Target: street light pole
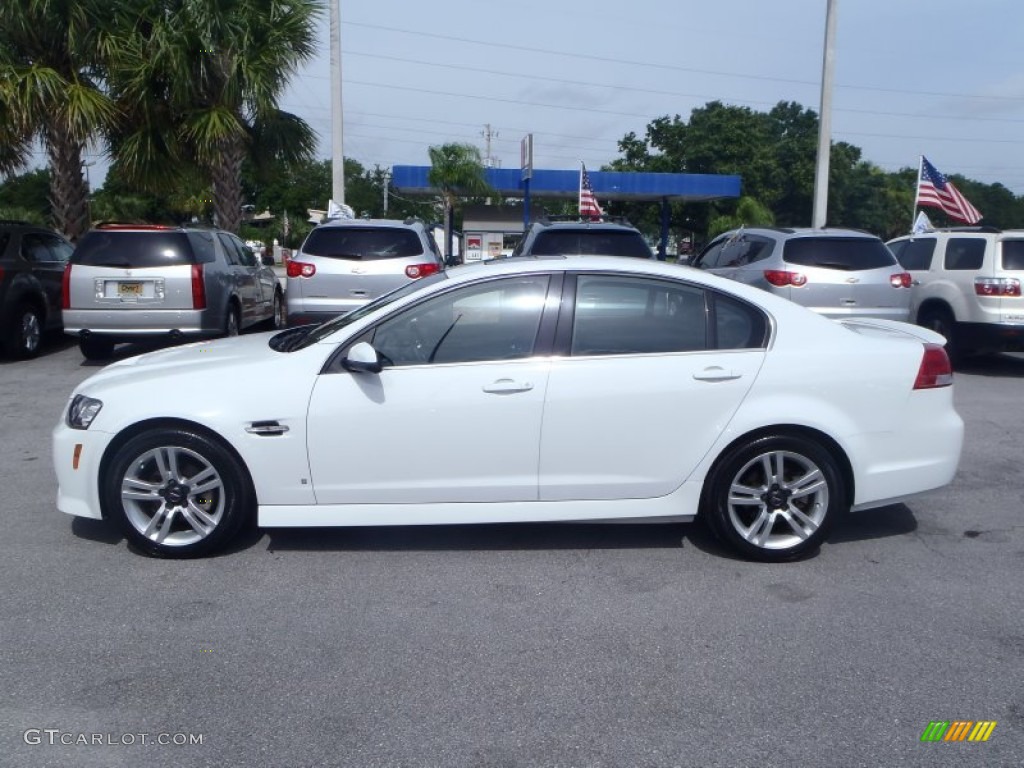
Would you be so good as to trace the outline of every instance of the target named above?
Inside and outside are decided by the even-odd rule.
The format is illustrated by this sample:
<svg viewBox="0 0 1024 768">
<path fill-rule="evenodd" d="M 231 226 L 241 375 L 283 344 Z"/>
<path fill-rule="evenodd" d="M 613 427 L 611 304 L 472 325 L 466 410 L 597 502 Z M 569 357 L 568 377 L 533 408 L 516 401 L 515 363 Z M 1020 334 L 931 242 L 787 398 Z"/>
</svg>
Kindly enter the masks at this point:
<svg viewBox="0 0 1024 768">
<path fill-rule="evenodd" d="M 339 205 L 345 205 L 345 195 L 343 137 L 342 81 L 341 46 L 340 0 L 330 0 L 330 19 L 331 53 L 330 57 L 331 73 L 332 157 L 332 200 Z"/>
<path fill-rule="evenodd" d="M 822 228 L 826 225 L 830 165 L 832 97 L 834 70 L 834 46 L 838 0 L 827 0 L 826 22 L 819 117 L 819 128 L 812 222 L 813 228 Z"/>
</svg>

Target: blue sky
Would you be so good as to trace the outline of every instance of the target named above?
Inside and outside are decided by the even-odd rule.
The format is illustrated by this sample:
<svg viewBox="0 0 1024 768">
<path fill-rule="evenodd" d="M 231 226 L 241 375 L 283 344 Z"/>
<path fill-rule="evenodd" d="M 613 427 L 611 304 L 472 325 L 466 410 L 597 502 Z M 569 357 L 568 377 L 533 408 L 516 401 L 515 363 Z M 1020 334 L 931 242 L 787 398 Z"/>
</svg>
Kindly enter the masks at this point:
<svg viewBox="0 0 1024 768">
<path fill-rule="evenodd" d="M 653 117 L 688 113 L 712 99 L 765 111 L 782 99 L 818 110 L 826 0 L 716 0 L 633 0 L 629 3 L 594 0 L 583 4 L 552 0 L 522 0 L 501 4 L 476 0 L 341 0 L 345 153 L 366 165 L 426 164 L 429 145 L 465 140 L 485 149 L 485 124 L 493 130 L 492 155 L 502 167 L 518 167 L 521 136 L 534 133 L 536 167 L 573 168 L 581 159 L 594 169 L 617 157 L 617 141 L 630 130 L 641 136 Z M 838 0 L 833 137 L 862 147 L 864 158 L 888 170 L 915 165 L 922 152 L 945 174 L 957 173 L 1024 193 L 1024 58 L 1019 54 L 1024 12 L 1021 0 L 977 0 L 972 4 L 942 0 Z M 305 118 L 322 137 L 321 155 L 330 156 L 329 20 L 325 10 L 319 30 L 320 54 L 297 73 L 281 105 Z"/>
</svg>

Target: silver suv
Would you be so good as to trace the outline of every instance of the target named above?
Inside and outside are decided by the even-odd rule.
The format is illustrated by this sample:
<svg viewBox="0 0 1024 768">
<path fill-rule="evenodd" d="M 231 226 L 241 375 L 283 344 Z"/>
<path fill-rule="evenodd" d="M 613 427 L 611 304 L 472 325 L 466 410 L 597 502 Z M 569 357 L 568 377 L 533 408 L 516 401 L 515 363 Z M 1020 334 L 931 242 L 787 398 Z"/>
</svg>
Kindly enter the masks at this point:
<svg viewBox="0 0 1024 768">
<path fill-rule="evenodd" d="M 991 228 L 949 228 L 895 239 L 888 244 L 913 279 L 911 316 L 919 324 L 936 330 L 947 338 L 947 353 L 955 362 L 970 354 L 1024 350 L 1024 299 L 1021 292 L 1024 279 L 1024 230 L 999 230 Z"/>
<path fill-rule="evenodd" d="M 653 253 L 640 232 L 624 220 L 560 220 L 556 217 L 542 219 L 532 223 L 511 257 L 528 256 L 536 257 L 592 255 L 633 257 L 652 259 Z"/>
<path fill-rule="evenodd" d="M 159 338 L 179 339 L 238 334 L 243 329 L 263 322 L 270 328 L 283 327 L 285 316 L 282 290 L 272 268 L 260 260 L 237 236 L 225 231 L 145 225 L 104 225 L 87 233 L 78 243 L 63 277 L 63 315 L 65 332 L 78 337 L 82 354 L 88 359 L 108 359 L 116 343 Z"/>
<path fill-rule="evenodd" d="M 878 237 L 861 231 L 840 229 L 762 228 L 743 228 L 719 235 L 689 265 L 774 293 L 828 317 L 841 318 L 860 316 L 905 321 L 909 318 L 911 277 L 900 266 L 893 254 Z"/>
<path fill-rule="evenodd" d="M 444 270 L 443 259 L 434 240 L 422 222 L 417 220 L 357 219 L 340 219 L 321 224 L 312 230 L 301 247 L 287 263 L 288 325 L 296 325 L 320 322 L 351 311 L 388 292 L 415 280 Z"/>
</svg>

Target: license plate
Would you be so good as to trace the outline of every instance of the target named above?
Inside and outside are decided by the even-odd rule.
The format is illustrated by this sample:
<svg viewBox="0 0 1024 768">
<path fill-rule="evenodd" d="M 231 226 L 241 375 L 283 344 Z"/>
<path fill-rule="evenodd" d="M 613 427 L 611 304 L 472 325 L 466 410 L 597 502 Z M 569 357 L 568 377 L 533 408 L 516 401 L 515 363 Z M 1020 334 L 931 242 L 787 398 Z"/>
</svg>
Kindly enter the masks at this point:
<svg viewBox="0 0 1024 768">
<path fill-rule="evenodd" d="M 137 297 L 142 295 L 143 291 L 143 284 L 140 282 L 122 282 L 118 284 L 118 295 L 124 297 Z"/>
</svg>

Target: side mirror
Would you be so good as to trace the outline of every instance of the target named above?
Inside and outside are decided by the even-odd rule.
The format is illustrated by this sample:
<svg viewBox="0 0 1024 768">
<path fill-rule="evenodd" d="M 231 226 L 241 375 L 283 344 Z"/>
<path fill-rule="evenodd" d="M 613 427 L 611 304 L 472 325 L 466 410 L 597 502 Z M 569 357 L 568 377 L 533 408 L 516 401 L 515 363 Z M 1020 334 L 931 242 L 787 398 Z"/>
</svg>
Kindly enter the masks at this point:
<svg viewBox="0 0 1024 768">
<path fill-rule="evenodd" d="M 377 374 L 381 372 L 383 367 L 379 355 L 372 345 L 366 342 L 360 342 L 351 347 L 342 362 L 342 366 L 347 370 L 357 373 L 372 373 Z"/>
</svg>

